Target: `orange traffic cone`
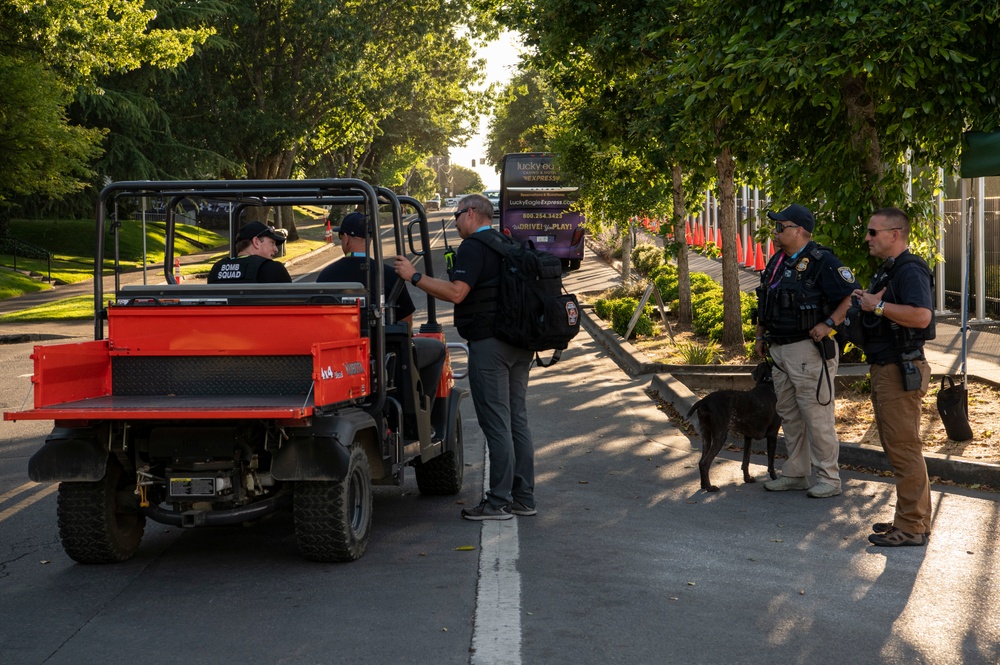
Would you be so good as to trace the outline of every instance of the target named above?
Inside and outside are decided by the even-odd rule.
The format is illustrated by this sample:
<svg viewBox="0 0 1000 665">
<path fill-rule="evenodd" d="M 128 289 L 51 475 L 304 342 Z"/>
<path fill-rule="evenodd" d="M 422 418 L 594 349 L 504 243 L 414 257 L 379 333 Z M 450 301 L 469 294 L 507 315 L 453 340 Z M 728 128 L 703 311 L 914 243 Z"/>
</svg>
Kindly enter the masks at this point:
<svg viewBox="0 0 1000 665">
<path fill-rule="evenodd" d="M 721 229 L 717 229 L 719 230 L 716 233 L 716 243 L 720 250 L 722 249 L 723 245 L 723 235 Z"/>
<path fill-rule="evenodd" d="M 774 250 L 772 241 L 769 238 L 767 248 L 767 255 L 769 259 L 773 255 L 775 250 Z"/>
<path fill-rule="evenodd" d="M 739 232 L 736 235 L 736 244 L 737 260 L 738 264 L 743 263 L 744 258 L 742 245 L 741 238 Z"/>
<path fill-rule="evenodd" d="M 761 246 L 758 241 L 756 244 L 756 260 L 754 268 L 757 271 L 763 271 L 766 266 L 764 259 L 764 254 Z"/>
<path fill-rule="evenodd" d="M 326 229 L 324 234 L 326 243 L 333 243 L 333 235 L 329 218 L 326 222 Z"/>
<path fill-rule="evenodd" d="M 182 280 L 180 264 L 179 258 L 174 258 L 174 278 L 176 284 L 181 284 Z"/>
<path fill-rule="evenodd" d="M 744 267 L 753 269 L 755 265 L 754 242 L 752 238 L 748 239 L 747 248 Z"/>
<path fill-rule="evenodd" d="M 685 224 L 685 240 L 686 244 L 690 246 L 692 243 L 692 237 L 690 225 L 690 222 L 686 221 Z"/>
</svg>

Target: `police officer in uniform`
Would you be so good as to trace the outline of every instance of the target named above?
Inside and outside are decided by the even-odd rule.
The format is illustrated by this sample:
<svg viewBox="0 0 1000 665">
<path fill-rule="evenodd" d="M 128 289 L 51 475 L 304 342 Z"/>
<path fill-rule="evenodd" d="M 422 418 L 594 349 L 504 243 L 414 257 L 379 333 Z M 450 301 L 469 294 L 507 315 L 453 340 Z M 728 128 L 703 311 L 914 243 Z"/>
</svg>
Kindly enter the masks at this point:
<svg viewBox="0 0 1000 665">
<path fill-rule="evenodd" d="M 908 251 L 909 217 L 899 208 L 884 208 L 875 212 L 870 219 L 866 237 L 871 255 L 884 260 L 867 291 L 855 291 L 862 312 L 860 316 L 864 337 L 863 348 L 869 362 L 872 389 L 871 398 L 881 443 L 892 466 L 896 482 L 896 506 L 893 522 L 874 523 L 869 541 L 878 547 L 925 546 L 930 534 L 931 505 L 928 475 L 920 437 L 921 402 L 928 389 L 930 370 L 923 353 L 925 340 L 934 338 L 931 272 L 925 261 Z"/>
<path fill-rule="evenodd" d="M 774 241 L 778 249 L 762 273 L 758 290 L 758 316 L 755 352 L 763 358 L 769 352 L 777 368 L 772 377 L 789 454 L 780 478 L 764 483 L 764 488 L 771 491 L 808 490 L 809 497 L 824 498 L 838 495 L 842 492 L 839 471 L 839 441 L 835 429 L 834 382 L 839 363 L 839 348 L 830 335 L 835 326 L 843 322 L 851 302 L 852 293 L 860 286 L 849 269 L 830 251 L 811 240 L 816 221 L 811 212 L 801 205 L 793 204 L 778 213 L 768 212 L 768 217 L 775 222 Z M 814 486 L 808 481 L 814 469 L 818 481 Z"/>
<path fill-rule="evenodd" d="M 240 283 L 290 283 L 291 279 L 287 269 L 279 262 L 272 260 L 278 251 L 278 246 L 285 242 L 285 236 L 274 229 L 258 221 L 251 221 L 241 227 L 236 238 L 236 258 L 225 258 L 219 261 L 212 267 L 207 281 L 211 284 Z"/>
</svg>

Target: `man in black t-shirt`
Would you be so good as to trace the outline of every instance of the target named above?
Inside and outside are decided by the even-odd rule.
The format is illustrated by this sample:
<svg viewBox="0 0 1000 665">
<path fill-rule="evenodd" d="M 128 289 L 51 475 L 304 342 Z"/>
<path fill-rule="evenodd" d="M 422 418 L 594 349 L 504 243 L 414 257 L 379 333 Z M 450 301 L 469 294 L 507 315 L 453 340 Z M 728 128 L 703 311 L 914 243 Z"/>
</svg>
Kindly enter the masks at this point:
<svg viewBox="0 0 1000 665">
<path fill-rule="evenodd" d="M 365 236 L 366 216 L 360 212 L 353 212 L 344 217 L 339 227 L 332 229 L 339 237 L 344 257 L 325 267 L 317 277 L 316 282 L 368 282 L 369 288 L 374 282 L 374 275 L 369 271 L 369 280 L 365 279 L 365 265 L 369 264 L 369 270 L 375 270 L 376 264 L 368 258 Z M 404 285 L 396 304 L 396 321 L 410 322 L 416 306 Z M 389 294 L 399 278 L 392 267 L 382 264 L 385 294 Z"/>
<path fill-rule="evenodd" d="M 459 332 L 469 343 L 468 371 L 471 391 L 478 419 L 487 441 L 490 465 L 489 491 L 477 507 L 462 509 L 462 517 L 471 520 L 507 520 L 515 515 L 528 516 L 537 514 L 534 495 L 534 448 L 527 417 L 526 397 L 529 371 L 534 355 L 531 351 L 515 347 L 496 338 L 493 331 L 502 261 L 500 255 L 481 242 L 467 241 L 474 233 L 498 233 L 491 228 L 493 206 L 485 196 L 474 194 L 461 197 L 454 212 L 456 228 L 463 240 L 457 251 L 450 281 L 423 276 L 403 255 L 395 258 L 396 273 L 432 296 L 455 304 L 455 323 Z"/>
<path fill-rule="evenodd" d="M 215 263 L 210 272 L 207 281 L 211 284 L 240 283 L 290 283 L 291 279 L 287 269 L 279 262 L 272 260 L 278 251 L 278 246 L 285 242 L 285 236 L 274 229 L 258 221 L 251 221 L 241 227 L 236 238 L 236 258 L 227 257 Z"/>
<path fill-rule="evenodd" d="M 859 288 L 854 294 L 861 308 L 866 334 L 863 349 L 870 364 L 871 400 L 880 441 L 892 467 L 896 483 L 896 500 L 893 521 L 872 524 L 873 533 L 867 539 L 874 545 L 884 547 L 909 546 L 926 546 L 930 534 L 933 511 L 920 428 L 923 399 L 928 390 L 931 370 L 924 356 L 924 333 L 933 322 L 932 275 L 924 260 L 910 255 L 909 247 L 910 219 L 901 209 L 891 207 L 877 210 L 869 220 L 866 238 L 871 255 L 884 261 L 867 292 Z"/>
</svg>

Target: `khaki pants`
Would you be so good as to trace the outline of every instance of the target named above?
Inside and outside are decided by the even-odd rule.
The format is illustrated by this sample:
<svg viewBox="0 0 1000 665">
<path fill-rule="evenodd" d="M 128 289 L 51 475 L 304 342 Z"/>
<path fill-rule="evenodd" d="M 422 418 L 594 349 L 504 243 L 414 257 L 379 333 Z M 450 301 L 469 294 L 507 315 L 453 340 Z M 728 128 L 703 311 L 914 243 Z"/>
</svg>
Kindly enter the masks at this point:
<svg viewBox="0 0 1000 665">
<path fill-rule="evenodd" d="M 782 426 L 788 451 L 788 458 L 782 468 L 781 475 L 788 477 L 809 477 L 814 469 L 818 480 L 839 488 L 841 484 L 838 461 L 840 444 L 835 429 L 834 385 L 840 357 L 826 361 L 828 376 L 823 369 L 824 362 L 816 345 L 810 339 L 790 344 L 770 346 L 770 353 L 776 365 L 772 376 L 777 398 L 776 410 L 782 418 Z M 819 401 L 816 393 L 819 385 Z"/>
<path fill-rule="evenodd" d="M 920 436 L 921 402 L 928 389 L 930 369 L 926 361 L 914 361 L 921 375 L 921 386 L 919 390 L 903 391 L 902 372 L 897 364 L 875 365 L 870 366 L 872 390 L 871 399 L 881 443 L 894 472 L 897 499 L 893 525 L 903 531 L 920 535 L 930 531 L 931 505 L 928 476 Z"/>
</svg>

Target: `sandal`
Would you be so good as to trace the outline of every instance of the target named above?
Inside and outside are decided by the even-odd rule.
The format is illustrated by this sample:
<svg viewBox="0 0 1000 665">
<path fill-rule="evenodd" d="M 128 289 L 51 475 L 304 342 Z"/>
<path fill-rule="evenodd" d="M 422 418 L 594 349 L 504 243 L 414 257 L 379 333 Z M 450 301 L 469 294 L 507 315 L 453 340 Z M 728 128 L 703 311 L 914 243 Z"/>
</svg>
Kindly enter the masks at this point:
<svg viewBox="0 0 1000 665">
<path fill-rule="evenodd" d="M 884 533 L 874 533 L 868 537 L 869 542 L 877 546 L 887 547 L 910 546 L 926 546 L 928 538 L 926 534 L 914 534 L 906 532 L 892 526 L 889 530 Z"/>
</svg>

